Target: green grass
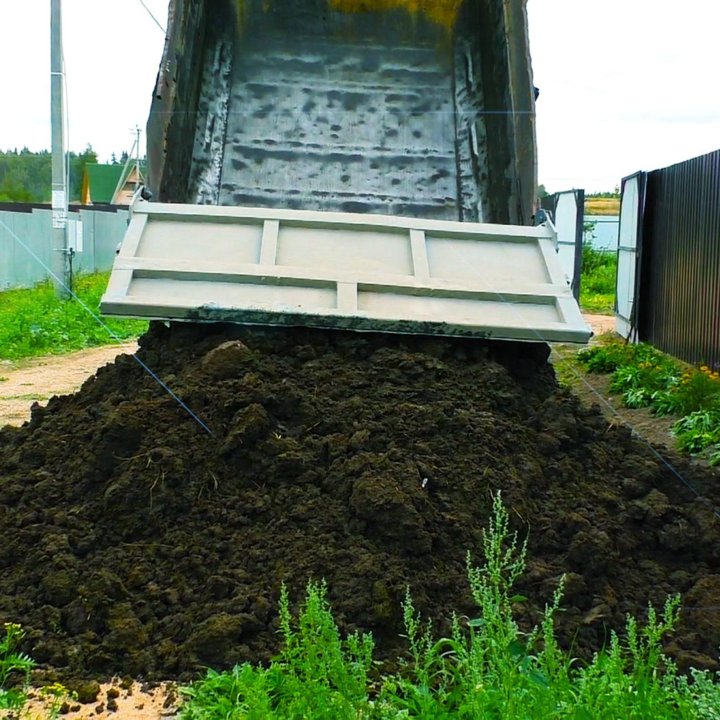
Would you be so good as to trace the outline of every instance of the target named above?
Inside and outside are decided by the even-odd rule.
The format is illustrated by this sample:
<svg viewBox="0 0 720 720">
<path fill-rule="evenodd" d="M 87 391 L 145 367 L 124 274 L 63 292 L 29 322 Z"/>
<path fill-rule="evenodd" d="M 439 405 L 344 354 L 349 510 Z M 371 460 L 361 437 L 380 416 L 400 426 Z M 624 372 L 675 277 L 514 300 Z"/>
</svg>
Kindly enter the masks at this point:
<svg viewBox="0 0 720 720">
<path fill-rule="evenodd" d="M 204 679 L 180 690 L 187 699 L 180 712 L 182 720 L 227 720 L 376 719 L 423 718 L 429 720 L 485 718 L 516 720 L 566 719 L 571 720 L 653 720 L 720 717 L 720 678 L 708 672 L 692 671 L 690 679 L 679 675 L 672 661 L 662 653 L 662 638 L 672 630 L 678 618 L 678 597 L 668 598 L 661 616 L 649 605 L 647 623 L 641 624 L 629 617 L 621 635 L 613 633 L 608 645 L 584 665 L 562 650 L 555 641 L 554 616 L 561 610 L 562 586 L 547 604 L 541 623 L 529 633 L 521 631 L 513 616 L 513 606 L 525 600 L 512 592 L 514 583 L 524 571 L 526 546 L 509 529 L 508 512 L 496 494 L 492 517 L 484 536 L 480 566 L 467 559 L 467 574 L 477 611 L 475 618 L 453 617 L 451 637 L 435 638 L 431 626 L 416 613 L 408 590 L 403 606 L 408 652 L 393 664 L 398 671 L 382 675 L 373 661 L 373 636 L 358 633 L 342 638 L 333 618 L 324 585 L 310 583 L 297 618 L 292 617 L 285 589 L 280 600 L 280 628 L 285 646 L 267 667 L 245 663 L 228 672 L 209 671 Z"/>
<path fill-rule="evenodd" d="M 617 253 L 597 251 L 587 241 L 583 246 L 583 266 L 580 291 L 580 304 L 582 309 L 587 312 L 602 314 L 612 314 L 614 310 L 617 263 Z"/>
<path fill-rule="evenodd" d="M 113 336 L 75 300 L 58 300 L 50 282 L 44 282 L 31 289 L 10 290 L 0 293 L 0 359 L 14 360 L 50 354 L 58 354 L 118 342 Z M 74 290 L 78 297 L 97 315 L 99 302 L 107 284 L 108 273 L 77 277 Z M 136 337 L 145 331 L 147 323 L 143 321 L 111 319 L 103 319 L 104 323 L 122 340 Z"/>
</svg>

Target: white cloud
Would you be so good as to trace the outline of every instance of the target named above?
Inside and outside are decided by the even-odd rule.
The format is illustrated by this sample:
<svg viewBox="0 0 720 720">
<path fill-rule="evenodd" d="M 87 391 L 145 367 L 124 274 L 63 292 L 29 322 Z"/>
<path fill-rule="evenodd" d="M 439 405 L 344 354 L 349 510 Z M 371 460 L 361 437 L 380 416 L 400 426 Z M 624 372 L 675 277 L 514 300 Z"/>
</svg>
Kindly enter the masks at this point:
<svg viewBox="0 0 720 720">
<path fill-rule="evenodd" d="M 63 0 L 64 50 L 68 96 L 69 149 L 81 151 L 89 142 L 105 160 L 112 153 L 130 149 L 134 137 L 131 130 L 136 124 L 145 129 L 154 83 L 165 37 L 138 0 Z M 18 3 L 2 0 L 0 8 L 0 95 L 3 99 L 4 112 L 0 113 L 0 149 L 28 146 L 32 150 L 48 149 L 50 145 L 50 0 L 24 0 Z M 143 0 L 159 21 L 165 24 L 167 12 L 167 0 Z"/>
<path fill-rule="evenodd" d="M 686 0 L 681 4 L 667 0 L 606 0 L 601 4 L 578 0 L 529 0 L 528 7 L 532 57 L 536 84 L 542 89 L 537 108 L 539 179 L 551 190 L 582 186 L 588 190 L 611 189 L 623 176 L 640 169 L 650 170 L 720 148 L 720 93 L 716 76 L 720 65 L 717 29 L 720 24 L 720 4 L 706 0 Z"/>
</svg>

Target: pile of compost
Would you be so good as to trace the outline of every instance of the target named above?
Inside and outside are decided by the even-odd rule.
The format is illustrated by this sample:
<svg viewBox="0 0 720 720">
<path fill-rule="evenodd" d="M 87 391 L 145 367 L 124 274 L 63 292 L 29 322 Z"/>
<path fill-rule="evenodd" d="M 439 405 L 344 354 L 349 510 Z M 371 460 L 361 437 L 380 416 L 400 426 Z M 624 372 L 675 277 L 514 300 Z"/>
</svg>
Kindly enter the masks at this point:
<svg viewBox="0 0 720 720">
<path fill-rule="evenodd" d="M 522 623 L 532 623 L 565 573 L 565 598 L 558 619 L 560 639 L 584 656 L 606 643 L 610 628 L 622 629 L 627 612 L 646 618 L 648 600 L 660 606 L 669 593 L 682 592 L 685 611 L 669 648 L 682 666 L 714 667 L 720 636 L 720 522 L 714 510 L 720 502 L 716 475 L 678 461 L 676 467 L 702 497 L 691 490 L 647 446 L 558 388 L 545 345 L 275 328 L 154 324 L 141 342 L 139 357 L 198 415 L 206 430 L 130 357 L 122 356 L 88 380 L 76 395 L 52 399 L 25 427 L 0 430 L 0 621 L 20 622 L 27 630 L 26 651 L 64 677 L 123 675 L 188 679 L 206 666 L 225 668 L 244 660 L 266 661 L 279 647 L 277 604 L 282 582 L 299 601 L 308 579 L 326 579 L 335 615 L 342 630 L 372 630 L 381 657 L 401 649 L 401 600 L 408 585 L 418 608 L 442 632 L 451 613 L 474 614 L 464 566 L 467 550 L 477 559 L 494 492 L 501 490 L 516 529 L 530 536 L 528 570 L 518 590 L 530 599 L 517 607 Z"/>
</svg>

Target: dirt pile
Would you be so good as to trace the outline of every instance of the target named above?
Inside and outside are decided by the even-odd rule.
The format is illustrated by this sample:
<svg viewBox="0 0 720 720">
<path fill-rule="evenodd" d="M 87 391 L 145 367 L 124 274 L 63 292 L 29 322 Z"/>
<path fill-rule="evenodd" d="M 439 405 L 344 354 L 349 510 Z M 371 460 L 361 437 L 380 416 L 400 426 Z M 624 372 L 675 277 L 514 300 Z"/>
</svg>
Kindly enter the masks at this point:
<svg viewBox="0 0 720 720">
<path fill-rule="evenodd" d="M 154 325 L 141 342 L 140 357 L 203 419 L 210 435 L 128 356 L 101 370 L 76 395 L 52 399 L 24 428 L 0 430 L 0 621 L 20 622 L 28 631 L 27 651 L 67 677 L 123 674 L 185 679 L 204 666 L 226 667 L 239 661 L 265 659 L 278 647 L 276 605 L 282 580 L 298 599 L 308 578 L 326 578 L 336 616 L 343 629 L 371 629 L 383 653 L 400 646 L 400 600 L 408 584 L 422 613 L 437 618 L 473 610 L 463 569 L 467 549 L 477 553 L 493 490 L 501 489 L 518 529 L 531 531 L 529 569 L 521 589 L 530 599 L 522 611 L 530 622 L 565 572 L 569 575 L 559 635 L 579 653 L 598 648 L 629 611 L 642 617 L 648 600 L 661 604 L 667 593 L 682 592 L 686 609 L 672 648 L 682 664 L 713 665 L 720 639 L 720 522 L 712 509 L 720 503 L 716 476 L 682 464 L 679 470 L 709 500 L 698 498 L 641 444 L 557 387 L 545 346 L 485 345 L 477 341 L 366 335 L 298 329 L 250 329 Z"/>
</svg>

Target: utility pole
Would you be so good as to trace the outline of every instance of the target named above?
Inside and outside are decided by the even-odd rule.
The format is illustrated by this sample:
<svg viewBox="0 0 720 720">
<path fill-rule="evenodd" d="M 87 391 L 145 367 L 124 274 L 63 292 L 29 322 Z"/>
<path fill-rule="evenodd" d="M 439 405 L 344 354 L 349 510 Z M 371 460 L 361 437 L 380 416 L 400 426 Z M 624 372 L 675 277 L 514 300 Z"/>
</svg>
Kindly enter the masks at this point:
<svg viewBox="0 0 720 720">
<path fill-rule="evenodd" d="M 136 140 L 135 144 L 136 148 L 136 178 L 135 191 L 137 191 L 140 186 L 141 182 L 140 175 L 140 139 L 141 131 L 140 127 L 136 125 L 135 130 L 136 136 Z"/>
<path fill-rule="evenodd" d="M 64 74 L 62 44 L 61 0 L 51 0 L 51 114 L 52 148 L 52 247 L 51 268 L 55 276 L 53 280 L 57 296 L 62 299 L 70 298 L 71 272 L 67 228 L 68 203 L 66 181 L 64 106 Z"/>
</svg>

